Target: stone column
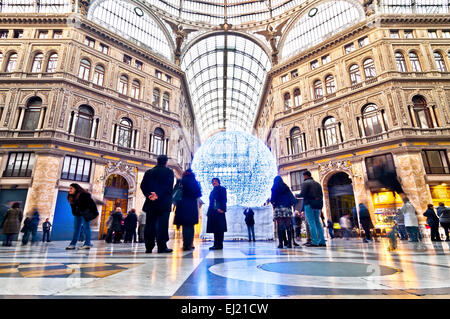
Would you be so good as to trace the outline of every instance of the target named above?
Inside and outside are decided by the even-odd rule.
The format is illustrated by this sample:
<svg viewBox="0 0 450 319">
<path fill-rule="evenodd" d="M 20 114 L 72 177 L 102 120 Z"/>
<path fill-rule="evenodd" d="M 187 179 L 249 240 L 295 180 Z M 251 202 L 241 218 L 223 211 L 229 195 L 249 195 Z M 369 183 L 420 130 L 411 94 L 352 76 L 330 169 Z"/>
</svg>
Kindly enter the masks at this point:
<svg viewBox="0 0 450 319">
<path fill-rule="evenodd" d="M 61 158 L 56 156 L 36 154 L 35 165 L 33 176 L 33 182 L 28 191 L 27 200 L 24 209 L 24 215 L 31 212 L 32 208 L 37 208 L 40 214 L 40 225 L 48 217 L 52 223 L 55 209 L 57 194 L 57 185 L 59 177 L 59 170 Z"/>
<path fill-rule="evenodd" d="M 423 166 L 421 154 L 418 152 L 416 153 L 410 153 L 394 154 L 394 160 L 397 173 L 404 191 L 416 209 L 419 221 L 424 222 L 423 213 L 427 208 L 427 204 L 432 203 L 432 197 L 425 179 L 426 173 Z"/>
</svg>

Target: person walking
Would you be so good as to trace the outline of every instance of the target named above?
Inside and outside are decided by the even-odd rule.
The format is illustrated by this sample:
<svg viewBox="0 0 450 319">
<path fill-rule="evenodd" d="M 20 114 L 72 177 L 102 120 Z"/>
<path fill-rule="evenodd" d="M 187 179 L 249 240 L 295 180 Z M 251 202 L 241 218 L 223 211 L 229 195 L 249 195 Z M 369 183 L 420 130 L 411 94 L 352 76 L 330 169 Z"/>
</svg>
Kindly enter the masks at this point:
<svg viewBox="0 0 450 319">
<path fill-rule="evenodd" d="M 207 228 L 206 233 L 214 233 L 214 242 L 213 246 L 208 249 L 212 250 L 222 250 L 223 248 L 224 232 L 228 231 L 227 230 L 227 226 L 225 213 L 227 209 L 227 193 L 226 188 L 220 185 L 220 180 L 217 178 L 213 178 L 212 181 L 213 189 L 210 194 L 209 199 L 209 205 L 207 213 Z"/>
<path fill-rule="evenodd" d="M 408 240 L 408 235 L 406 229 L 404 220 L 404 216 L 401 210 L 400 209 L 396 211 L 395 214 L 394 218 L 397 224 L 398 233 L 401 240 Z"/>
<path fill-rule="evenodd" d="M 247 226 L 249 242 L 250 242 L 253 240 L 254 243 L 255 241 L 255 236 L 254 227 L 255 223 L 254 216 L 254 211 L 249 207 L 248 207 L 244 210 L 243 214 L 245 215 L 245 222 Z"/>
<path fill-rule="evenodd" d="M 23 217 L 23 213 L 20 207 L 20 202 L 15 202 L 6 212 L 2 224 L 2 233 L 6 236 L 5 240 L 2 245 L 3 246 L 8 247 L 12 246 L 12 240 L 15 235 L 19 234 L 21 224 Z"/>
<path fill-rule="evenodd" d="M 89 193 L 85 190 L 77 183 L 72 183 L 69 187 L 69 193 L 67 197 L 71 207 L 72 213 L 74 217 L 74 229 L 72 241 L 70 243 L 66 248 L 67 250 L 71 250 L 75 249 L 80 236 L 82 226 L 85 236 L 85 241 L 83 245 L 78 249 L 91 249 L 91 234 L 90 221 L 94 219 L 98 214 L 97 206 Z"/>
<path fill-rule="evenodd" d="M 450 208 L 446 207 L 443 202 L 439 202 L 439 205 L 437 209 L 437 214 L 439 217 L 439 221 L 444 230 L 446 236 L 446 240 L 444 241 L 450 241 L 449 233 L 450 225 Z"/>
<path fill-rule="evenodd" d="M 365 237 L 363 241 L 364 243 L 371 242 L 372 240 L 371 235 L 371 231 L 374 227 L 374 226 L 371 219 L 369 210 L 368 209 L 364 204 L 365 203 L 360 203 L 359 206 L 359 223 L 363 229 L 365 234 Z"/>
<path fill-rule="evenodd" d="M 439 218 L 436 214 L 433 208 L 433 204 L 428 204 L 427 206 L 427 210 L 425 211 L 423 215 L 427 218 L 426 220 L 428 225 L 429 225 L 431 233 L 431 241 L 438 241 L 438 242 L 442 241 L 440 237 L 439 228 Z"/>
<path fill-rule="evenodd" d="M 351 222 L 348 214 L 342 215 L 339 221 L 345 239 L 348 240 L 351 234 Z"/>
<path fill-rule="evenodd" d="M 174 221 L 174 225 L 182 226 L 183 248 L 184 251 L 189 251 L 194 249 L 193 243 L 194 237 L 194 226 L 199 222 L 199 215 L 198 200 L 202 195 L 200 185 L 196 179 L 194 174 L 190 168 L 183 173 L 181 181 L 182 195 L 181 200 L 176 205 Z"/>
<path fill-rule="evenodd" d="M 46 218 L 46 219 L 42 226 L 43 230 L 43 233 L 42 242 L 46 242 L 44 241 L 50 242 L 50 230 L 52 226 L 53 225 L 49 222 L 49 218 Z M 47 240 L 44 239 L 48 238 L 47 239 Z"/>
<path fill-rule="evenodd" d="M 400 209 L 404 216 L 404 218 L 405 226 L 410 238 L 411 238 L 411 242 L 418 243 L 421 237 L 419 233 L 420 232 L 419 227 L 418 219 L 416 215 L 416 212 L 414 207 L 409 200 L 409 198 L 405 196 L 403 200 L 404 200 L 404 204 L 403 205 Z M 416 243 L 415 248 L 419 247 Z"/>
<path fill-rule="evenodd" d="M 25 232 L 22 238 L 22 245 L 26 245 L 28 242 L 31 233 L 31 243 L 34 244 L 37 240 L 37 231 L 39 223 L 40 218 L 39 217 L 39 213 L 37 209 L 33 209 L 33 212 L 27 223 L 24 228 Z"/>
<path fill-rule="evenodd" d="M 295 232 L 295 236 L 298 241 L 301 242 L 301 231 L 302 219 L 298 210 L 295 210 L 294 213 L 294 218 Z"/>
<path fill-rule="evenodd" d="M 292 208 L 297 202 L 297 201 L 288 186 L 282 180 L 281 176 L 276 176 L 271 190 L 271 202 L 273 206 L 273 218 L 276 223 L 277 231 L 279 242 L 278 248 L 283 248 L 284 235 L 287 231 L 287 248 L 292 248 L 292 233 L 291 229 L 292 215 Z"/>
<path fill-rule="evenodd" d="M 333 223 L 332 221 L 328 219 L 327 222 L 327 228 L 329 233 L 330 239 L 333 239 L 334 238 L 333 229 L 334 231 L 333 227 Z"/>
<path fill-rule="evenodd" d="M 308 171 L 303 172 L 304 181 L 302 184 L 302 188 L 299 197 L 304 198 L 304 208 L 305 214 L 309 227 L 311 238 L 312 243 L 305 246 L 314 247 L 326 247 L 325 241 L 324 234 L 322 226 L 320 222 L 320 213 L 323 206 L 323 194 L 322 189 L 319 183 L 313 180 L 311 173 Z"/>
<path fill-rule="evenodd" d="M 131 209 L 128 213 L 124 220 L 125 235 L 124 239 L 124 243 L 130 243 L 134 241 L 136 244 L 137 240 L 136 236 L 137 220 L 138 220 L 135 209 Z"/>
<path fill-rule="evenodd" d="M 144 241 L 144 232 L 146 220 L 146 213 L 143 211 L 141 211 L 138 217 L 138 241 L 139 243 L 143 243 Z"/>
<path fill-rule="evenodd" d="M 146 214 L 146 222 L 144 232 L 144 237 L 146 249 L 146 253 L 151 253 L 156 243 L 158 253 L 169 253 L 173 251 L 166 246 L 169 239 L 168 229 L 169 225 L 169 218 L 172 206 L 172 195 L 174 183 L 174 172 L 166 166 L 169 158 L 165 155 L 159 155 L 157 159 L 157 165 L 151 169 L 147 170 L 141 183 L 140 187 L 146 199 L 142 209 Z"/>
<path fill-rule="evenodd" d="M 115 211 L 110 215 L 111 219 L 110 222 L 111 223 L 106 237 L 107 238 L 106 242 L 111 243 L 120 243 L 122 227 L 123 216 L 121 207 L 116 207 Z"/>
</svg>

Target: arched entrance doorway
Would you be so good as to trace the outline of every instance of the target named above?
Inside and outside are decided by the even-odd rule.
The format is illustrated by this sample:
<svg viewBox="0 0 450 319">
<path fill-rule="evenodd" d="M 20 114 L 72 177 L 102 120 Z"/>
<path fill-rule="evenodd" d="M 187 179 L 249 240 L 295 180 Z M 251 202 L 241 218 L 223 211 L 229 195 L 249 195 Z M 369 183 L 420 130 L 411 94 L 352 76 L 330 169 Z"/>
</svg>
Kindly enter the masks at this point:
<svg viewBox="0 0 450 319">
<path fill-rule="evenodd" d="M 329 179 L 327 184 L 330 207 L 330 211 L 331 217 L 333 223 L 339 223 L 339 220 L 343 215 L 348 214 L 352 215 L 351 213 L 352 209 L 355 205 L 355 201 L 352 183 L 352 181 L 349 176 L 349 175 L 343 172 L 338 172 Z"/>
<path fill-rule="evenodd" d="M 128 202 L 129 189 L 129 185 L 125 178 L 120 175 L 116 174 L 111 174 L 105 182 L 104 200 L 106 204 L 102 208 L 101 221 L 100 225 L 99 234 L 99 239 L 104 239 L 106 235 L 107 231 L 106 222 L 112 211 L 113 211 L 118 207 L 120 207 L 125 218 L 127 212 Z"/>
</svg>

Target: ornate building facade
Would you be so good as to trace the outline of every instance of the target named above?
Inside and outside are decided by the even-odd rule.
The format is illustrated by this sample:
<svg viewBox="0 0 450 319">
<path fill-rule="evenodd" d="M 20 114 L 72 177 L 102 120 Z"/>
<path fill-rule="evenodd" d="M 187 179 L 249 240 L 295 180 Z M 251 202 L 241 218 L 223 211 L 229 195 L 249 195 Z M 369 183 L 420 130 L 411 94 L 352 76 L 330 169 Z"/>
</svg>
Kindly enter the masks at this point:
<svg viewBox="0 0 450 319">
<path fill-rule="evenodd" d="M 277 159 L 280 173 L 294 191 L 300 191 L 302 180 L 301 172 L 308 169 L 324 188 L 326 217 L 336 222 L 356 204 L 365 203 L 373 215 L 373 219 L 381 230 L 389 225 L 392 207 L 401 205 L 402 200 L 376 185 L 373 176 L 373 164 L 378 158 L 396 170 L 405 191 L 421 217 L 428 203 L 436 205 L 441 201 L 450 204 L 450 175 L 448 158 L 450 149 L 450 35 L 448 14 L 420 14 L 412 11 L 402 15 L 388 14 L 371 4 L 361 20 L 342 31 L 325 35 L 325 39 L 289 56 L 268 73 L 254 126 L 257 135 L 266 142 Z M 279 41 L 288 44 L 290 33 Z M 306 7 L 303 16 L 311 14 L 312 9 Z M 355 3 L 359 13 L 365 8 Z M 324 35 L 318 30 L 315 36 L 319 38 Z"/>
<path fill-rule="evenodd" d="M 67 238 L 72 226 L 66 217 L 71 216 L 66 198 L 69 185 L 76 182 L 93 194 L 95 198 L 104 202 L 101 216 L 93 222 L 93 230 L 99 232 L 99 237 L 106 232 L 105 221 L 111 210 L 118 205 L 125 212 L 132 208 L 141 209 L 144 199 L 139 187 L 145 171 L 155 165 L 157 154 L 168 154 L 170 166 L 178 177 L 189 166 L 199 142 L 199 138 L 185 76 L 179 66 L 158 54 L 129 41 L 87 18 L 87 3 L 80 2 L 79 14 L 71 8 L 57 7 L 68 2 L 60 1 L 51 4 L 57 13 L 2 13 L 0 17 L 0 167 L 2 174 L 0 180 L 0 204 L 6 205 L 19 200 L 26 214 L 35 207 L 39 210 L 42 222 L 48 217 L 54 226 L 54 239 Z"/>
</svg>

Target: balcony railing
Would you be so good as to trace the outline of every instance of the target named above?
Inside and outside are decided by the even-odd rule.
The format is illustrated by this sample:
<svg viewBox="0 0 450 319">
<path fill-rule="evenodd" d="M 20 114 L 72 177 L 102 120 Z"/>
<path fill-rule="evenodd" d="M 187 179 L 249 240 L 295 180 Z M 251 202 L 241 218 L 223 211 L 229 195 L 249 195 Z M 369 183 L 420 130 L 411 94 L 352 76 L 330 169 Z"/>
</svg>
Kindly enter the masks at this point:
<svg viewBox="0 0 450 319">
<path fill-rule="evenodd" d="M 444 128 L 425 129 L 415 128 L 400 128 L 391 130 L 375 135 L 351 139 L 335 145 L 309 149 L 308 151 L 300 153 L 279 157 L 279 164 L 288 164 L 298 162 L 300 159 L 304 161 L 313 159 L 320 156 L 327 155 L 331 156 L 340 152 L 347 152 L 364 147 L 371 146 L 375 148 L 381 142 L 396 139 L 396 140 L 400 139 L 415 138 L 422 136 L 427 136 L 430 134 L 437 136 L 446 136 L 450 135 L 450 128 Z M 449 174 L 447 167 L 447 172 L 441 172 L 443 168 L 431 168 L 429 174 Z"/>
</svg>

